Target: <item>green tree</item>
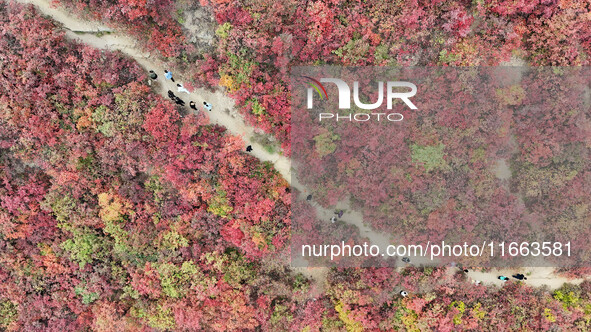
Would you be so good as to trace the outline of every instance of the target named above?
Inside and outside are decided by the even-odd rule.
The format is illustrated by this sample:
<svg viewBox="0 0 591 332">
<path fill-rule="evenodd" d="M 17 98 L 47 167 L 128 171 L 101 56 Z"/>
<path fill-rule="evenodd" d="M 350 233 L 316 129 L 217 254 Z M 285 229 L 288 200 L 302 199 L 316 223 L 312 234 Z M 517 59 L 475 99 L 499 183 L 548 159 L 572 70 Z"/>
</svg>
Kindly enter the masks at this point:
<svg viewBox="0 0 591 332">
<path fill-rule="evenodd" d="M 438 169 L 441 169 L 447 166 L 447 164 L 444 158 L 445 153 L 444 151 L 445 145 L 441 144 L 430 146 L 424 146 L 413 144 L 411 147 L 411 152 L 412 162 L 423 166 L 427 172 Z"/>
</svg>

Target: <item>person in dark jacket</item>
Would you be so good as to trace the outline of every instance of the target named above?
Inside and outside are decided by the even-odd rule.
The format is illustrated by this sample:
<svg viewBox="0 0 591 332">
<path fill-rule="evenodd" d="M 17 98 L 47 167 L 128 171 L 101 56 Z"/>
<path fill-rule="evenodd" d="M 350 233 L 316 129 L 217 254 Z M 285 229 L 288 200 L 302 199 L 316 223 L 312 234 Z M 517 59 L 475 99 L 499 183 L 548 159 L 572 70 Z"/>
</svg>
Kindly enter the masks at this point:
<svg viewBox="0 0 591 332">
<path fill-rule="evenodd" d="M 194 101 L 190 101 L 189 105 L 191 109 L 196 110 L 197 110 L 197 109 L 196 105 Z"/>
<path fill-rule="evenodd" d="M 176 98 L 175 94 L 170 90 L 168 90 L 168 97 L 173 100 Z"/>
<path fill-rule="evenodd" d="M 185 102 L 181 99 L 178 97 L 175 98 L 175 103 L 179 105 L 184 106 L 185 104 Z"/>
<path fill-rule="evenodd" d="M 246 152 L 251 152 L 253 149 L 251 145 L 248 145 L 246 148 Z"/>
<path fill-rule="evenodd" d="M 154 80 L 156 80 L 158 76 L 153 70 L 150 70 L 149 73 L 149 77 Z"/>
<path fill-rule="evenodd" d="M 513 278 L 520 280 L 527 280 L 527 276 L 526 278 L 524 274 L 516 274 L 512 276 L 514 277 Z"/>
</svg>

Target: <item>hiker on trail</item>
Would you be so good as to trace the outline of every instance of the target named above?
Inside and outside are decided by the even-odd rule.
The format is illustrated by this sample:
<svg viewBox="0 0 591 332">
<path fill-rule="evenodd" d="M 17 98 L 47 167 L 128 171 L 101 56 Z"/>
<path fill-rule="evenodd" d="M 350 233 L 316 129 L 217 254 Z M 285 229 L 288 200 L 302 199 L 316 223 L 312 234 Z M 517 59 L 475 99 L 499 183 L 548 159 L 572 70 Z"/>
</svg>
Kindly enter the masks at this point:
<svg viewBox="0 0 591 332">
<path fill-rule="evenodd" d="M 171 72 L 167 70 L 163 71 L 165 72 L 165 77 L 166 79 L 170 79 L 173 83 L 174 81 L 174 79 L 172 75 L 172 72 Z"/>
<path fill-rule="evenodd" d="M 149 76 L 152 80 L 156 80 L 158 76 L 158 75 L 152 70 L 149 71 Z"/>
<path fill-rule="evenodd" d="M 188 94 L 190 94 L 190 92 L 181 84 L 177 84 L 177 91 L 180 92 L 184 92 Z"/>
<path fill-rule="evenodd" d="M 526 278 L 524 274 L 516 274 L 512 276 L 514 277 L 513 278 L 520 280 L 527 280 L 527 276 Z"/>
<path fill-rule="evenodd" d="M 306 198 L 307 201 L 311 201 L 312 200 L 312 196 L 310 193 Z"/>
<path fill-rule="evenodd" d="M 463 271 L 464 273 L 468 273 L 470 271 L 468 269 L 464 269 Z"/>
<path fill-rule="evenodd" d="M 335 212 L 337 214 L 338 218 L 341 218 L 343 216 L 344 212 L 344 210 L 339 210 Z"/>
<path fill-rule="evenodd" d="M 168 90 L 168 97 L 173 100 L 175 100 L 176 97 L 174 93 L 170 90 Z"/>
<path fill-rule="evenodd" d="M 246 152 L 251 152 L 253 149 L 251 145 L 248 145 L 246 148 Z"/>
<path fill-rule="evenodd" d="M 204 108 L 208 110 L 209 111 L 213 110 L 212 109 L 212 104 L 210 104 L 204 101 L 203 104 L 204 104 Z"/>
<path fill-rule="evenodd" d="M 190 101 L 189 105 L 191 109 L 196 110 L 197 110 L 197 109 L 196 105 L 194 101 Z"/>
<path fill-rule="evenodd" d="M 474 280 L 474 282 L 476 285 L 480 285 L 481 283 L 481 281 L 479 280 Z"/>
<path fill-rule="evenodd" d="M 332 223 L 335 223 L 337 221 L 336 216 L 335 218 L 334 216 L 330 219 Z"/>
<path fill-rule="evenodd" d="M 404 291 L 400 291 L 400 295 L 403 297 L 407 297 L 408 295 L 408 293 L 407 292 L 403 290 Z"/>
<path fill-rule="evenodd" d="M 184 106 L 185 104 L 185 102 L 181 99 L 179 97 L 175 97 L 175 103 L 179 105 Z"/>
<path fill-rule="evenodd" d="M 404 263 L 410 263 L 410 259 L 407 257 L 403 257 L 402 260 Z"/>
<path fill-rule="evenodd" d="M 504 281 L 510 280 L 509 279 L 509 278 L 505 276 L 498 276 L 498 279 Z"/>
</svg>

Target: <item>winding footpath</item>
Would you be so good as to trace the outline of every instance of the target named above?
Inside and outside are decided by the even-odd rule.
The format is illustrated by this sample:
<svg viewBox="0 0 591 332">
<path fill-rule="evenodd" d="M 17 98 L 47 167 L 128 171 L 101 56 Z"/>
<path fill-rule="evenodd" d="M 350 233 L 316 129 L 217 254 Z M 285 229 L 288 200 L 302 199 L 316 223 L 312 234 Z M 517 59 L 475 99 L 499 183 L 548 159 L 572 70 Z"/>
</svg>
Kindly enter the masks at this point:
<svg viewBox="0 0 591 332">
<path fill-rule="evenodd" d="M 268 161 L 272 163 L 277 171 L 289 182 L 291 178 L 290 160 L 284 156 L 268 153 L 263 146 L 253 141 L 256 130 L 248 125 L 239 117 L 230 115 L 230 110 L 234 109 L 234 101 L 219 90 L 213 93 L 204 89 L 197 89 L 189 96 L 177 92 L 176 83 L 182 82 L 181 75 L 175 74 L 176 84 L 164 79 L 164 69 L 166 69 L 160 61 L 148 53 L 142 52 L 136 41 L 113 30 L 102 23 L 78 19 L 60 8 L 53 6 L 49 0 L 16 0 L 16 2 L 35 5 L 39 12 L 51 18 L 62 25 L 66 32 L 66 36 L 71 39 L 96 48 L 114 51 L 118 50 L 137 61 L 146 71 L 153 70 L 160 76 L 153 86 L 157 92 L 168 100 L 167 91 L 171 90 L 177 95 L 186 101 L 188 106 L 188 100 L 192 99 L 200 106 L 204 100 L 213 105 L 213 112 L 207 112 L 211 122 L 226 127 L 231 134 L 242 137 L 246 144 L 253 147 L 252 155 L 263 161 Z"/>
<path fill-rule="evenodd" d="M 290 159 L 282 155 L 269 153 L 262 145 L 255 142 L 253 138 L 258 131 L 245 123 L 241 116 L 234 116 L 234 101 L 219 90 L 213 92 L 203 89 L 197 89 L 188 96 L 177 93 L 177 88 L 175 84 L 164 79 L 165 64 L 148 53 L 143 52 L 135 40 L 119 33 L 100 22 L 80 20 L 61 8 L 53 6 L 49 0 L 14 0 L 19 3 L 35 5 L 39 12 L 51 18 L 62 25 L 68 38 L 96 48 L 114 51 L 118 50 L 137 61 L 146 71 L 153 70 L 160 76 L 152 85 L 156 92 L 160 93 L 164 98 L 168 98 L 167 91 L 171 90 L 186 101 L 193 100 L 200 106 L 205 100 L 213 105 L 213 112 L 207 112 L 211 122 L 226 127 L 231 134 L 241 137 L 247 145 L 252 145 L 253 149 L 251 154 L 260 160 L 271 162 L 279 173 L 295 188 L 301 192 L 304 197 L 309 191 L 292 176 Z M 528 278 L 527 284 L 538 287 L 545 286 L 551 289 L 560 288 L 565 282 L 580 283 L 582 279 L 571 280 L 554 274 L 554 268 L 539 267 L 535 268 L 507 269 L 496 269 L 491 272 L 468 271 L 468 277 L 488 285 L 502 285 L 503 281 L 497 279 L 498 275 L 510 276 L 517 272 L 526 274 Z M 363 223 L 363 217 L 360 213 L 353 211 L 346 214 L 341 221 L 354 225 L 359 229 L 360 235 L 368 239 L 372 244 L 376 244 L 382 247 L 392 242 L 390 237 L 373 230 Z M 324 268 L 296 268 L 296 270 L 316 279 L 319 283 L 323 281 L 328 269 Z M 319 218 L 328 221 L 333 214 L 334 209 L 326 209 L 317 204 L 313 204 Z M 337 207 L 351 211 L 348 202 L 341 202 Z M 177 83 L 182 81 L 179 74 L 175 73 Z M 452 273 L 456 270 L 450 269 Z"/>
</svg>

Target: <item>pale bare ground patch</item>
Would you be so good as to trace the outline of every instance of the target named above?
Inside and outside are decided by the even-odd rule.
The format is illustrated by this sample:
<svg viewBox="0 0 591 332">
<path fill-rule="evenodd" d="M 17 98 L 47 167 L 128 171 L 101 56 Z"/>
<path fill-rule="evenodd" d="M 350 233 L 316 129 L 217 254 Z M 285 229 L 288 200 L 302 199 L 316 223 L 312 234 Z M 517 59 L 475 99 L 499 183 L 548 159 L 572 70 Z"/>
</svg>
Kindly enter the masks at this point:
<svg viewBox="0 0 591 332">
<path fill-rule="evenodd" d="M 292 267 L 293 273 L 300 273 L 309 279 L 314 281 L 311 287 L 309 295 L 311 297 L 320 297 L 325 292 L 327 284 L 327 276 L 330 269 L 326 267 Z"/>
</svg>

